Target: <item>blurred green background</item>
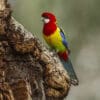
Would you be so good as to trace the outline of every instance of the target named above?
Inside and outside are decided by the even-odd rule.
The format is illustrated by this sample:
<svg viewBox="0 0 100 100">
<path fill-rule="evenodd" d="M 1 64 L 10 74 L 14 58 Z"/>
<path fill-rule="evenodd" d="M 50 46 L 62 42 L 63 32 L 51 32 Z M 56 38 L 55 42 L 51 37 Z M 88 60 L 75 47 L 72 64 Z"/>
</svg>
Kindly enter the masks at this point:
<svg viewBox="0 0 100 100">
<path fill-rule="evenodd" d="M 45 11 L 49 11 L 55 13 L 55 14 L 57 17 L 59 26 L 63 27 L 64 30 L 68 39 L 71 50 L 71 58 L 76 72 L 78 76 L 80 81 L 80 85 L 76 87 L 72 86 L 71 90 L 66 100 L 100 100 L 100 55 L 99 51 L 100 53 L 100 0 L 9 0 L 9 2 L 11 2 L 13 10 L 13 15 L 16 19 L 17 20 L 24 25 L 27 29 L 33 33 L 44 43 L 42 36 L 42 23 L 40 19 L 41 17 L 41 13 Z"/>
</svg>

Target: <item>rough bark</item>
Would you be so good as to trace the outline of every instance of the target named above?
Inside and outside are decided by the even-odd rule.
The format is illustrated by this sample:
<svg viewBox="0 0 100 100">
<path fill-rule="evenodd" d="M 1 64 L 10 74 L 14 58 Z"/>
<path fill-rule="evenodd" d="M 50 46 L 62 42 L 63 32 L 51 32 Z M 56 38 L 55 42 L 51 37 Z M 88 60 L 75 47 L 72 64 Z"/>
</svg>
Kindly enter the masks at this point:
<svg viewBox="0 0 100 100">
<path fill-rule="evenodd" d="M 33 34 L 29 32 L 11 16 L 11 9 L 8 3 L 7 4 L 7 0 L 0 0 L 0 100 L 63 100 L 63 98 L 67 96 L 70 86 L 70 79 L 67 73 L 64 69 L 58 58 L 56 54 L 51 52 L 47 49 L 44 46 Z"/>
</svg>

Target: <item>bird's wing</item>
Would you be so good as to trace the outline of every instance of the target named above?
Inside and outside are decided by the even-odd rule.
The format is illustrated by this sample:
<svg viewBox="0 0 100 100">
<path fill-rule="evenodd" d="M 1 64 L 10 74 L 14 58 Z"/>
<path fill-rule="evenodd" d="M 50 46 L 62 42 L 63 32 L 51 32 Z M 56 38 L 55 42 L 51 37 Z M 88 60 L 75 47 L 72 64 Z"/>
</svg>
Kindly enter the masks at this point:
<svg viewBox="0 0 100 100">
<path fill-rule="evenodd" d="M 68 50 L 69 48 L 68 47 L 68 43 L 64 33 L 62 29 L 60 27 L 60 34 L 62 38 L 62 41 L 64 45 Z"/>
</svg>

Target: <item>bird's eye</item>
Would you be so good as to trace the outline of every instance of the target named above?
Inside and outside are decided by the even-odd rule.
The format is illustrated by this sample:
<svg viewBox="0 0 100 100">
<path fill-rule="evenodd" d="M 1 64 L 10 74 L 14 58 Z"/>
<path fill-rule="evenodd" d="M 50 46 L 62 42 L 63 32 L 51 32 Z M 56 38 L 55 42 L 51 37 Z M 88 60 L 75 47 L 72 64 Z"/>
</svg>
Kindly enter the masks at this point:
<svg viewBox="0 0 100 100">
<path fill-rule="evenodd" d="M 49 19 L 50 18 L 46 16 L 45 19 Z"/>
</svg>

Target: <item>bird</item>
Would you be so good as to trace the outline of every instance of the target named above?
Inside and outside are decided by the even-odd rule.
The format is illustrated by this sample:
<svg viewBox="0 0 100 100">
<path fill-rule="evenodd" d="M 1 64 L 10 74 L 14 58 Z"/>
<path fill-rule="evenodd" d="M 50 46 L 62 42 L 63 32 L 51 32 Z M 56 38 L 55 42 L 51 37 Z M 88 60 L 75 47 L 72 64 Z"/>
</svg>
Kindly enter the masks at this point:
<svg viewBox="0 0 100 100">
<path fill-rule="evenodd" d="M 75 85 L 75 86 L 79 84 L 79 81 L 76 74 L 71 61 L 70 58 L 70 49 L 68 44 L 67 39 L 63 30 L 57 25 L 57 21 L 56 17 L 53 13 L 49 12 L 43 12 L 41 15 L 41 19 L 43 22 L 43 28 L 42 32 L 43 36 L 44 39 L 51 49 L 55 50 L 57 54 L 59 57 L 59 58 L 65 69 L 67 71 L 70 78 L 70 80 L 71 84 Z"/>
</svg>

